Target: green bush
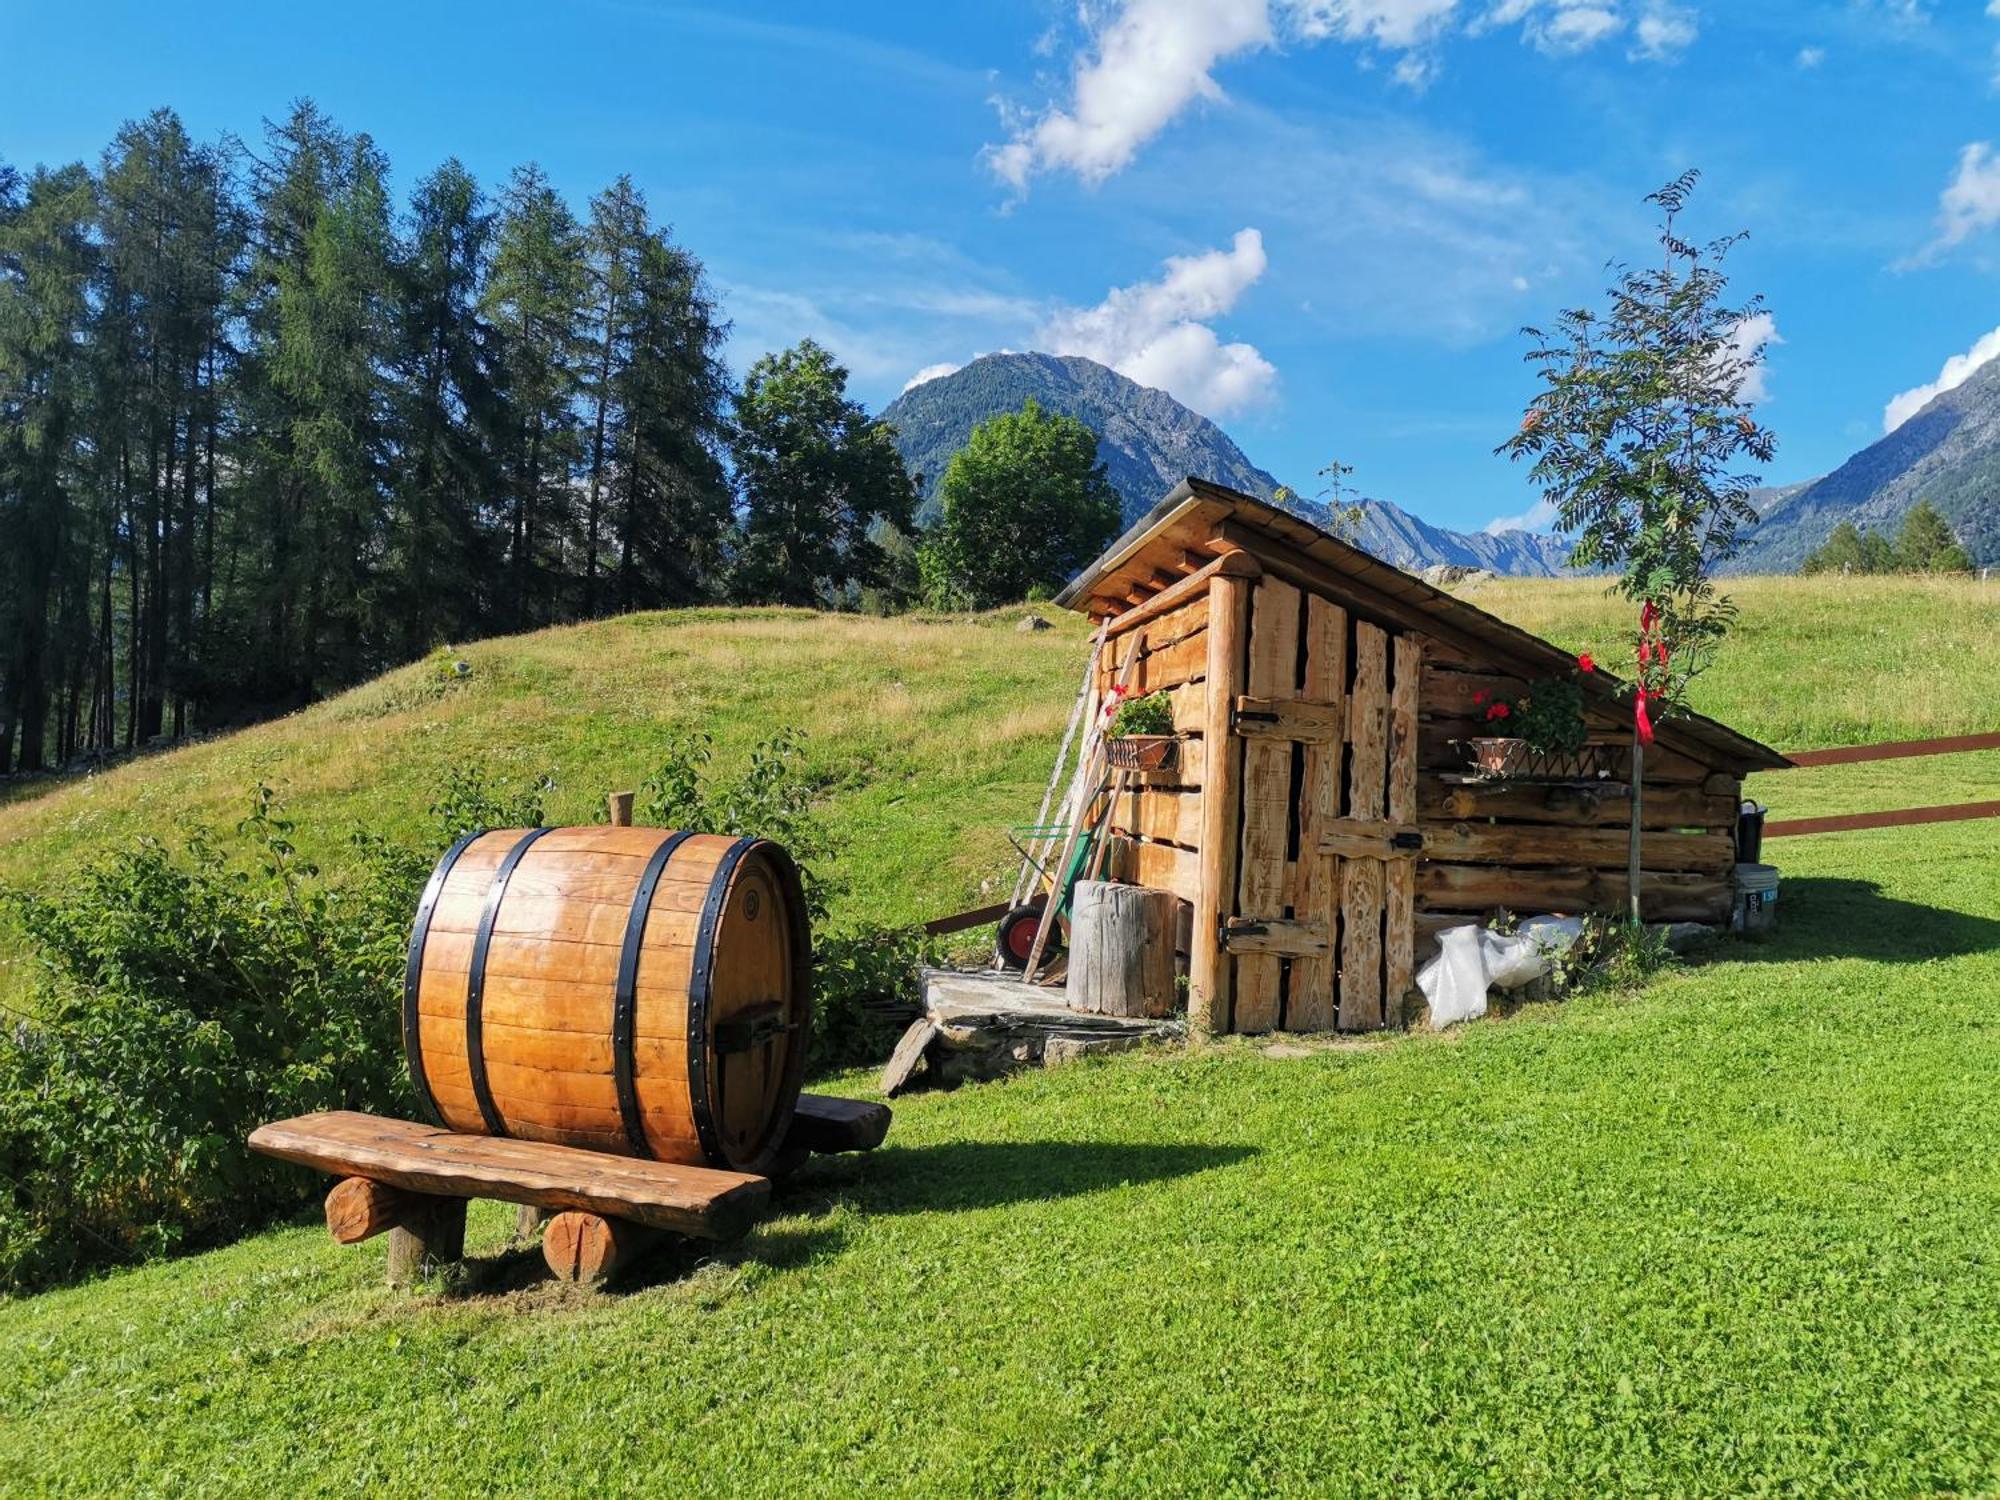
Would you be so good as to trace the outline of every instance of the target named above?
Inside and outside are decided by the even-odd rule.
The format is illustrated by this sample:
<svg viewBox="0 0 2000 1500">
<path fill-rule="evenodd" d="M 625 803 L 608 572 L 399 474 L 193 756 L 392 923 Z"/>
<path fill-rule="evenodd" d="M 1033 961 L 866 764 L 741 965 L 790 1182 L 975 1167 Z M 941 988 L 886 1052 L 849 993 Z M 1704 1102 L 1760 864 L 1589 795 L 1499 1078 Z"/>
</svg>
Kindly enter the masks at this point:
<svg viewBox="0 0 2000 1500">
<path fill-rule="evenodd" d="M 303 1205 L 313 1190 L 296 1171 L 248 1152 L 244 1138 L 260 1122 L 318 1109 L 352 1108 L 407 1115 L 415 1108 L 403 1061 L 399 1000 L 411 916 L 435 854 L 357 833 L 358 876 L 334 886 L 299 851 L 274 793 L 262 785 L 238 831 L 247 857 L 229 858 L 216 831 L 189 826 L 172 843 L 147 836 L 53 894 L 7 892 L 37 959 L 35 1006 L 0 1042 L 0 1287 L 23 1289 L 99 1266 L 214 1242 Z M 473 828 L 538 823 L 547 780 L 506 796 L 475 772 L 452 771 L 432 808 L 440 845 Z"/>
<path fill-rule="evenodd" d="M 260 785 L 232 857 L 217 831 L 190 825 L 173 841 L 144 837 L 54 893 L 0 892 L 18 915 L 37 962 L 33 1015 L 15 1017 L 0 1046 L 0 1289 L 24 1290 L 101 1266 L 216 1242 L 303 1206 L 314 1190 L 296 1171 L 248 1152 L 244 1137 L 260 1122 L 316 1110 L 346 1107 L 409 1117 L 417 1106 L 406 1077 L 399 1004 L 411 917 L 438 850 L 475 829 L 540 826 L 552 774 L 511 789 L 473 768 L 451 768 L 433 796 L 431 843 L 421 848 L 356 833 L 357 874 L 336 885 L 300 854 L 274 793 Z M 799 737 L 783 734 L 756 747 L 747 770 L 731 783 L 710 780 L 707 737 L 684 738 L 646 785 L 645 817 L 663 825 L 775 839 L 800 862 L 816 932 L 815 1032 L 809 1062 L 814 1071 L 880 1058 L 893 1036 L 887 1010 L 911 991 L 928 950 L 920 931 L 825 927 L 835 846 L 813 807 L 818 786 L 805 769 Z"/>
<path fill-rule="evenodd" d="M 829 909 L 840 893 L 840 883 L 829 871 L 842 849 L 814 808 L 822 783 L 805 766 L 803 735 L 784 730 L 753 748 L 748 769 L 733 782 L 717 783 L 709 776 L 713 741 L 705 732 L 674 737 L 660 766 L 642 784 L 641 818 L 647 823 L 707 833 L 768 838 L 784 847 L 799 867 L 814 932 L 814 1036 L 808 1062 L 812 1072 L 881 1060 L 893 1042 L 893 1025 L 883 1013 L 916 990 L 918 968 L 930 955 L 923 933 L 914 929 L 851 927 L 831 932 L 826 929 Z"/>
</svg>

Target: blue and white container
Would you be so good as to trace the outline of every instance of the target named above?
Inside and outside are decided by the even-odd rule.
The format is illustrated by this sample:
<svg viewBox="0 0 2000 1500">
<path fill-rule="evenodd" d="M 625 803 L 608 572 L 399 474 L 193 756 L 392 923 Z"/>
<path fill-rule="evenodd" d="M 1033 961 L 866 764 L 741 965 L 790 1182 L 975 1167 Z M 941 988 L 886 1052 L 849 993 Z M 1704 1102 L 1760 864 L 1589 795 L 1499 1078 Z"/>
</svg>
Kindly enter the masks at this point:
<svg viewBox="0 0 2000 1500">
<path fill-rule="evenodd" d="M 1779 870 L 1774 866 L 1758 863 L 1738 863 L 1734 868 L 1732 881 L 1734 898 L 1731 925 L 1733 930 L 1748 933 L 1772 930 L 1776 927 L 1779 890 Z"/>
</svg>

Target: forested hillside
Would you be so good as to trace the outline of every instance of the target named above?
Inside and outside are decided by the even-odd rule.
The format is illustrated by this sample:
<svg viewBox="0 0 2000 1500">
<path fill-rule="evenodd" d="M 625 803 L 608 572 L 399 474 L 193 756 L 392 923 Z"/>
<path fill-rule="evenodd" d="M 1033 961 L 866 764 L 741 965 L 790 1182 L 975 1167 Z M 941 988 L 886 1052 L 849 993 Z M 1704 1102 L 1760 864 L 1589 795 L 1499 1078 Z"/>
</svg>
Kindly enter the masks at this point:
<svg viewBox="0 0 2000 1500">
<path fill-rule="evenodd" d="M 164 109 L 121 129 L 96 163 L 0 172 L 0 774 L 292 709 L 444 643 L 643 608 L 741 596 L 836 603 L 892 566 L 871 535 L 909 523 L 909 486 L 871 420 L 844 396 L 845 372 L 810 342 L 760 364 L 741 403 L 719 355 L 727 327 L 698 258 L 674 240 L 625 176 L 578 208 L 530 164 L 491 189 L 448 160 L 395 201 L 383 152 L 306 102 L 254 141 L 198 142 Z M 785 443 L 800 429 L 832 435 L 805 466 L 791 465 Z"/>
</svg>

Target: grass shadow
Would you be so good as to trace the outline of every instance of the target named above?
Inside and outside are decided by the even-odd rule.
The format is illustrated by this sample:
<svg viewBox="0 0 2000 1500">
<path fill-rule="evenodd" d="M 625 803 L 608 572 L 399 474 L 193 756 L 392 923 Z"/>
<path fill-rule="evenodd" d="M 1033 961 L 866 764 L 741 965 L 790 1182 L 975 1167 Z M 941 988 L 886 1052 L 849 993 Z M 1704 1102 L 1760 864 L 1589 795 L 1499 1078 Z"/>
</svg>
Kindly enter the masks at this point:
<svg viewBox="0 0 2000 1500">
<path fill-rule="evenodd" d="M 1813 958 L 1848 957 L 1895 963 L 1909 963 L 2000 950 L 2000 920 L 1887 897 L 1876 882 L 1857 877 L 1784 877 L 1780 889 L 1778 928 L 1769 934 L 1729 943 L 1715 951 L 1715 959 L 1736 962 L 1794 962 Z"/>
<path fill-rule="evenodd" d="M 1027 1142 L 970 1142 L 908 1148 L 890 1145 L 861 1157 L 818 1159 L 780 1190 L 778 1209 L 786 1213 L 824 1213 L 837 1202 L 871 1214 L 958 1211 L 1041 1201 L 1172 1178 L 1232 1165 L 1255 1154 L 1255 1147 L 1227 1145 L 1169 1145 L 1149 1143 L 1031 1141 Z"/>
</svg>

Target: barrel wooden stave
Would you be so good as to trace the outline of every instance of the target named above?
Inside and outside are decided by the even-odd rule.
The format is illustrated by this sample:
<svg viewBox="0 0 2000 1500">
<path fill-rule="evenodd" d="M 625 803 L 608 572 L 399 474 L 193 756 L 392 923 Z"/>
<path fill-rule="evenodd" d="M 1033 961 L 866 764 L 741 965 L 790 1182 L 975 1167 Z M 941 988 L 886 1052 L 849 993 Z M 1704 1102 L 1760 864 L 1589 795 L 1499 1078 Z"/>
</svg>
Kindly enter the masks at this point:
<svg viewBox="0 0 2000 1500">
<path fill-rule="evenodd" d="M 661 871 L 649 905 L 634 977 L 631 1052 L 644 1152 L 662 1160 L 755 1170 L 775 1154 L 799 1090 L 808 1017 L 803 922 L 789 863 L 775 846 L 706 835 L 682 837 Z M 487 1094 L 503 1132 L 523 1139 L 633 1153 L 615 1077 L 613 1019 L 621 956 L 641 879 L 669 830 L 600 827 L 552 830 L 538 836 L 515 861 L 489 928 L 481 988 L 480 1027 Z M 423 939 L 414 1004 L 421 1074 L 443 1124 L 460 1131 L 489 1133 L 473 1081 L 467 1014 L 479 931 L 499 867 L 531 830 L 490 831 L 465 846 L 443 877 Z M 798 1029 L 762 1046 L 723 1058 L 713 1050 L 713 1023 L 782 1000 Z M 705 923 L 711 928 L 707 1019 L 699 1037 L 689 1038 L 690 1002 Z M 714 1120 L 706 1146 L 696 1123 L 697 1087 Z M 733 863 L 720 902 L 710 902 L 724 861 Z"/>
</svg>

